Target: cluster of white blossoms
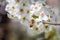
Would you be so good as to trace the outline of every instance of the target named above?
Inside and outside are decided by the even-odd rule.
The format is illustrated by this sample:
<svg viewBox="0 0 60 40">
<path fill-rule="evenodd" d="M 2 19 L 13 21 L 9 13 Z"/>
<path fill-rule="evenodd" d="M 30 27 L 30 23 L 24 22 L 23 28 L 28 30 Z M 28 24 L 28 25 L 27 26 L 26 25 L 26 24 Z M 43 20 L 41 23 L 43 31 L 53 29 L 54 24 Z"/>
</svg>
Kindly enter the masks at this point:
<svg viewBox="0 0 60 40">
<path fill-rule="evenodd" d="M 42 21 L 49 21 L 50 17 L 50 13 L 47 17 L 46 13 L 49 13 L 45 11 L 44 8 L 46 9 L 46 8 L 45 4 L 37 2 L 33 3 L 35 4 L 30 4 L 28 0 L 5 0 L 9 3 L 6 5 L 6 9 L 5 9 L 8 13 L 8 17 L 12 19 L 17 20 L 21 23 L 27 27 L 27 32 L 28 30 L 29 35 L 34 35 L 39 34 L 44 31 L 47 30 L 48 27 L 49 29 L 48 24 L 43 24 Z M 43 10 L 42 11 L 42 9 L 43 9 Z"/>
</svg>

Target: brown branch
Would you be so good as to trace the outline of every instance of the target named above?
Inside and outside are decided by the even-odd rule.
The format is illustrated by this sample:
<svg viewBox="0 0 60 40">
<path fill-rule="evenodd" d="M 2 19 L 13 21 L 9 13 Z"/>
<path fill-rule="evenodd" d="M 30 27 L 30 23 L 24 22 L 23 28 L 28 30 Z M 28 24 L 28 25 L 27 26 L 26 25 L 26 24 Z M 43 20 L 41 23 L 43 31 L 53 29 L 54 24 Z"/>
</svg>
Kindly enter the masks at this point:
<svg viewBox="0 0 60 40">
<path fill-rule="evenodd" d="M 44 24 L 56 25 L 60 25 L 60 23 L 59 23 L 47 22 L 43 21 Z"/>
</svg>

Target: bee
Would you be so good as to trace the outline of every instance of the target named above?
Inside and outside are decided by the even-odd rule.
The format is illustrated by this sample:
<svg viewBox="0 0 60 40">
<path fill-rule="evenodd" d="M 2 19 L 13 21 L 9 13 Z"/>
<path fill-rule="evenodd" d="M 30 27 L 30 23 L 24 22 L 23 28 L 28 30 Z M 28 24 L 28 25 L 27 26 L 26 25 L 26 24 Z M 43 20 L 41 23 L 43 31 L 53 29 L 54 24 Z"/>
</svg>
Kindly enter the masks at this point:
<svg viewBox="0 0 60 40">
<path fill-rule="evenodd" d="M 33 26 L 35 22 L 33 18 L 30 22 L 30 27 L 34 27 Z"/>
</svg>

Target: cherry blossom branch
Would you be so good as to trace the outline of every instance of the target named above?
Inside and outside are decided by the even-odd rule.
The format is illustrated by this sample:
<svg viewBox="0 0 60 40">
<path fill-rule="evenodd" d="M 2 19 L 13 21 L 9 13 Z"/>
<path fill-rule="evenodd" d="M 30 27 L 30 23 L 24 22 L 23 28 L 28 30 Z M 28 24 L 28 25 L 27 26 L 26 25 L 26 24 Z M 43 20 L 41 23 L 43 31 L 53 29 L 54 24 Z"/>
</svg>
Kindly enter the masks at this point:
<svg viewBox="0 0 60 40">
<path fill-rule="evenodd" d="M 56 25 L 60 25 L 60 23 L 59 23 L 47 22 L 43 21 L 44 24 Z"/>
</svg>

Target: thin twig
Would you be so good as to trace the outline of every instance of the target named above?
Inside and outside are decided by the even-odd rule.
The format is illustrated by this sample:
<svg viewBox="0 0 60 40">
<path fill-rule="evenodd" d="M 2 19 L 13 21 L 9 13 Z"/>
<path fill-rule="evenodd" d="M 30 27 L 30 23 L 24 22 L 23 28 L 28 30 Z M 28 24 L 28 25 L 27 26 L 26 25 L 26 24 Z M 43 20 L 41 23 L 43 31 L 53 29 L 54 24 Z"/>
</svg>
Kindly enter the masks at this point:
<svg viewBox="0 0 60 40">
<path fill-rule="evenodd" d="M 44 24 L 56 25 L 60 25 L 60 23 L 59 23 L 47 22 L 43 21 Z"/>
</svg>

